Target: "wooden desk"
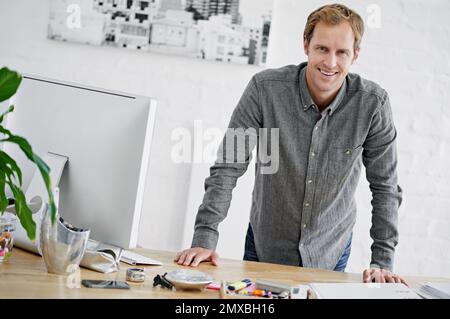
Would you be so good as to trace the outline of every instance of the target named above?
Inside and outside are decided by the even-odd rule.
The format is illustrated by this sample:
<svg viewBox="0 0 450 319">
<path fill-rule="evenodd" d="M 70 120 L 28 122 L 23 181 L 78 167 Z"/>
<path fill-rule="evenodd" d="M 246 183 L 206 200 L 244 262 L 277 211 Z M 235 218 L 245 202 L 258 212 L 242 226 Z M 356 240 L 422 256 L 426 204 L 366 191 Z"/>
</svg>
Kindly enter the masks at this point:
<svg viewBox="0 0 450 319">
<path fill-rule="evenodd" d="M 67 288 L 67 276 L 60 276 L 47 273 L 43 259 L 39 256 L 34 255 L 15 247 L 7 263 L 0 264 L 0 299 L 7 298 L 154 298 L 199 298 L 204 299 L 219 298 L 219 292 L 210 290 L 198 291 L 173 291 L 159 287 L 153 287 L 153 279 L 157 274 L 161 275 L 172 270 L 183 268 L 173 262 L 174 252 L 167 252 L 138 249 L 134 250 L 143 255 L 162 261 L 164 266 L 146 266 L 146 279 L 144 283 L 130 283 L 131 290 L 102 289 L 82 288 Z M 296 284 L 312 282 L 361 282 L 362 274 L 341 273 L 337 272 L 264 263 L 250 262 L 235 260 L 220 259 L 218 268 L 208 263 L 202 263 L 197 269 L 211 275 L 215 282 L 226 281 L 236 281 L 246 278 L 254 280 L 263 279 L 289 284 Z M 125 272 L 130 265 L 122 263 L 120 271 L 110 274 L 104 274 L 81 268 L 81 279 L 125 280 Z M 408 282 L 414 289 L 422 283 L 430 280 L 450 282 L 450 279 L 415 277 L 406 277 Z"/>
</svg>

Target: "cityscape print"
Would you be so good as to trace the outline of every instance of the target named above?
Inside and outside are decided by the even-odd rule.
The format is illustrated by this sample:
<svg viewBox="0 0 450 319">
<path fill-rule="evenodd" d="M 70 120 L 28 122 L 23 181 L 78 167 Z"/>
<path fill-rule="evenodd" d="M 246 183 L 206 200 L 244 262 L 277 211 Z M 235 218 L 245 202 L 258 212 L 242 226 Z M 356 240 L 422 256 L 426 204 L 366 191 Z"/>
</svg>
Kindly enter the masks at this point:
<svg viewBox="0 0 450 319">
<path fill-rule="evenodd" d="M 127 48 L 144 51 L 187 56 L 200 59 L 262 66 L 266 64 L 272 12 L 271 0 L 195 0 L 51 0 L 48 30 L 48 38 L 54 40 Z M 247 19 L 246 14 L 240 7 L 243 1 L 247 3 L 247 13 L 250 5 L 253 20 Z"/>
</svg>

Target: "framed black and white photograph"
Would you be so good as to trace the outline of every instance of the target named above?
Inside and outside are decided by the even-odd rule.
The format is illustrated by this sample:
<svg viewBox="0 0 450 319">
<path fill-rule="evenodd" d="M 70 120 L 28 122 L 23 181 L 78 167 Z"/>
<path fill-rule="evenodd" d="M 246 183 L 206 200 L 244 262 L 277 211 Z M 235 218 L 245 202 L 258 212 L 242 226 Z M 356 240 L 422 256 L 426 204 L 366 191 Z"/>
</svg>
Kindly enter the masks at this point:
<svg viewBox="0 0 450 319">
<path fill-rule="evenodd" d="M 55 40 L 127 48 L 144 51 L 179 55 L 208 60 L 264 66 L 266 62 L 272 12 L 273 0 L 107 0 L 51 0 L 48 30 L 48 38 Z"/>
</svg>

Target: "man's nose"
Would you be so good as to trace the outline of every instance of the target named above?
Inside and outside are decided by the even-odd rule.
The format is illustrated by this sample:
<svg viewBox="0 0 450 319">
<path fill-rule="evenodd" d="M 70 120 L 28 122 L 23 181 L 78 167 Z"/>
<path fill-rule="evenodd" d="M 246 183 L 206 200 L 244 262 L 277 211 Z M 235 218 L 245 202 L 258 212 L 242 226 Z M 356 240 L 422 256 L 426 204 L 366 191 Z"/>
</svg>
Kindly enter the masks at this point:
<svg viewBox="0 0 450 319">
<path fill-rule="evenodd" d="M 324 65 L 330 70 L 334 69 L 336 67 L 337 61 L 335 54 L 330 52 L 330 53 L 327 54 L 324 61 Z"/>
</svg>

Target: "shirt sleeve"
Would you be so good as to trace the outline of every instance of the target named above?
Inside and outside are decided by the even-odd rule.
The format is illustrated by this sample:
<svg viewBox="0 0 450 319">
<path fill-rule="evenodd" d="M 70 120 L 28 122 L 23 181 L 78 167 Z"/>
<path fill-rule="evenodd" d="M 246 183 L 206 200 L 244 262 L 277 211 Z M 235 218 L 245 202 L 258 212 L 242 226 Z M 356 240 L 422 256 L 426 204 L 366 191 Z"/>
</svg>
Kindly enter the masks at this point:
<svg viewBox="0 0 450 319">
<path fill-rule="evenodd" d="M 363 146 L 363 160 L 366 170 L 366 177 L 369 183 L 372 194 L 372 225 L 370 231 L 370 235 L 373 240 L 371 247 L 372 253 L 371 266 L 375 266 L 392 271 L 393 270 L 395 246 L 398 242 L 398 209 L 402 200 L 402 188 L 398 185 L 397 168 L 397 156 L 396 141 L 397 133 L 394 125 L 390 103 L 387 93 L 385 93 L 378 108 L 373 117 L 369 131 Z"/>
<path fill-rule="evenodd" d="M 247 86 L 233 113 L 226 133 L 218 150 L 217 159 L 214 164 L 210 169 L 210 176 L 205 179 L 205 193 L 201 204 L 198 210 L 195 222 L 193 241 L 190 247 L 200 247 L 215 250 L 218 240 L 218 225 L 227 215 L 232 196 L 232 190 L 235 188 L 238 178 L 244 174 L 251 160 L 251 153 L 257 142 L 258 134 L 258 130 L 262 125 L 262 115 L 260 103 L 260 97 L 257 82 L 254 76 Z"/>
</svg>

